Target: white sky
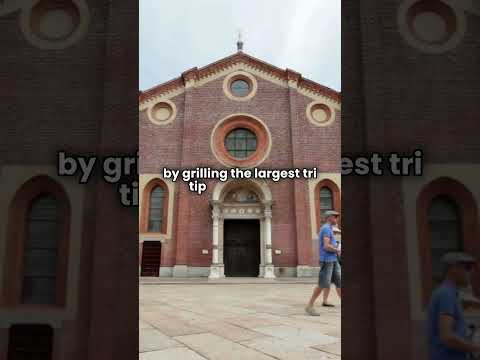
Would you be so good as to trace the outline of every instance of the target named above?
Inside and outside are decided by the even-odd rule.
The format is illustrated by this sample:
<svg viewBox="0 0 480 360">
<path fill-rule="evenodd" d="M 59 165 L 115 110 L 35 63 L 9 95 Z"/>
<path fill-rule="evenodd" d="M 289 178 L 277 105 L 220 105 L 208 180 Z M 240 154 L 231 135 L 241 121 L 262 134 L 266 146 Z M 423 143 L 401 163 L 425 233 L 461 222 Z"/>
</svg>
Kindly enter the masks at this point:
<svg viewBox="0 0 480 360">
<path fill-rule="evenodd" d="M 244 52 L 283 69 L 290 68 L 301 73 L 305 77 L 336 90 L 341 91 L 341 0 L 174 0 L 170 1 L 156 0 L 140 0 L 140 16 L 139 53 L 140 61 L 139 86 L 141 91 L 177 77 L 183 72 L 194 67 L 201 67 L 235 53 L 238 29 L 242 29 L 245 44 Z"/>
</svg>

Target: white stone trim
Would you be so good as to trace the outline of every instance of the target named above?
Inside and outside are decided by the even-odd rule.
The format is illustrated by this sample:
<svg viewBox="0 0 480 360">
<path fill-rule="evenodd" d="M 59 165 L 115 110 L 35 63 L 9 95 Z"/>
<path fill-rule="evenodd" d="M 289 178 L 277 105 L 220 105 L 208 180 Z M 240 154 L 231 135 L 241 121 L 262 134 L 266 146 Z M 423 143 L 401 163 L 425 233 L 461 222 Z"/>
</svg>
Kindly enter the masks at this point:
<svg viewBox="0 0 480 360">
<path fill-rule="evenodd" d="M 155 179 L 159 179 L 163 181 L 167 185 L 168 191 L 168 205 L 167 226 L 167 230 L 166 234 L 158 233 L 139 233 L 139 244 L 146 240 L 151 241 L 159 241 L 163 243 L 167 243 L 172 237 L 174 216 L 174 206 L 175 192 L 176 188 L 174 182 L 168 179 L 164 179 L 160 174 L 139 174 L 139 221 L 140 221 L 143 209 L 142 205 L 143 201 L 143 195 L 146 185 L 151 181 Z"/>
<path fill-rule="evenodd" d="M 171 101 L 167 99 L 160 99 L 154 103 L 151 104 L 147 109 L 147 116 L 150 121 L 151 122 L 156 125 L 163 126 L 169 124 L 174 121 L 177 115 L 177 108 L 175 104 Z M 170 106 L 172 110 L 172 112 L 167 120 L 163 121 L 157 120 L 152 113 L 155 106 L 162 103 L 164 103 Z"/>
<path fill-rule="evenodd" d="M 464 37 L 466 29 L 466 21 L 464 11 L 460 7 L 454 6 L 453 2 L 439 1 L 438 4 L 441 5 L 449 6 L 452 10 L 456 19 L 457 26 L 454 33 L 447 42 L 436 44 L 438 43 L 431 43 L 423 42 L 415 37 L 411 30 L 409 25 L 408 12 L 411 7 L 422 0 L 403 0 L 399 7 L 397 14 L 397 22 L 399 29 L 399 31 L 402 36 L 409 45 L 423 52 L 430 54 L 440 54 L 456 47 Z"/>
<path fill-rule="evenodd" d="M 271 218 L 272 195 L 270 189 L 265 181 L 251 180 L 231 180 L 225 183 L 219 182 L 215 187 L 212 194 L 212 216 L 213 220 L 212 231 L 212 245 L 217 248 L 212 259 L 209 277 L 213 279 L 224 277 L 223 246 L 224 248 L 224 219 L 258 219 L 260 224 L 260 262 L 259 277 L 271 278 L 275 278 L 275 268 L 272 261 Z M 260 199 L 260 203 L 250 204 L 245 204 L 241 203 L 227 206 L 222 202 L 231 186 L 243 184 L 246 186 L 251 185 L 256 189 Z"/>
<path fill-rule="evenodd" d="M 79 13 L 79 23 L 77 27 L 67 38 L 60 40 L 50 40 L 39 37 L 30 27 L 33 8 L 42 0 L 35 0 L 33 1 L 24 1 L 24 6 L 28 4 L 28 7 L 23 8 L 20 15 L 20 27 L 25 37 L 30 43 L 39 48 L 53 50 L 63 49 L 72 45 L 78 41 L 87 33 L 90 20 L 90 13 L 89 8 L 85 0 L 67 0 L 75 5 Z"/>
<path fill-rule="evenodd" d="M 216 267 L 220 275 L 219 277 L 211 276 L 212 266 L 195 267 L 182 265 L 180 270 L 177 266 L 177 271 L 174 276 L 174 267 L 160 267 L 160 278 L 169 278 L 202 277 L 206 277 L 213 280 L 218 279 L 225 278 L 223 264 Z M 304 266 L 305 270 L 302 275 L 298 273 L 298 267 L 283 267 L 275 267 L 274 272 L 275 278 L 280 277 L 298 277 L 305 277 L 309 278 L 317 276 L 318 272 L 318 267 Z M 265 266 L 261 264 L 259 271 L 259 278 L 265 278 Z M 147 279 L 150 277 L 141 277 Z"/>
<path fill-rule="evenodd" d="M 49 323 L 75 319 L 77 314 L 79 297 L 79 286 L 83 224 L 85 185 L 78 184 L 77 180 L 67 177 L 61 177 L 57 175 L 57 170 L 55 166 L 20 166 L 12 165 L 0 167 L 0 223 L 0 263 L 5 264 L 6 246 L 8 241 L 7 226 L 9 214 L 9 207 L 15 195 L 24 183 L 37 176 L 43 175 L 48 176 L 63 186 L 69 201 L 71 210 L 70 222 L 68 260 L 68 272 L 66 278 L 66 305 L 63 309 L 39 307 L 9 309 L 8 311 L 0 308 L 0 318 L 7 323 L 19 323 L 28 321 L 36 323 Z M 4 267 L 0 265 L 0 285 L 4 280 Z"/>
<path fill-rule="evenodd" d="M 226 76 L 223 82 L 223 90 L 227 98 L 235 101 L 239 101 L 243 102 L 252 99 L 256 94 L 258 89 L 258 85 L 257 81 L 254 76 L 253 76 L 247 72 L 243 71 L 237 71 L 231 73 Z M 230 86 L 231 79 L 238 76 L 239 77 L 247 78 L 250 82 L 251 87 L 250 91 L 248 95 L 243 97 L 238 97 L 234 95 L 231 91 Z"/>
<path fill-rule="evenodd" d="M 239 62 L 217 72 L 200 79 L 195 82 L 193 86 L 196 87 L 200 87 L 212 81 L 216 80 L 233 73 L 241 71 L 270 82 L 284 88 L 289 88 L 289 82 L 283 79 L 274 76 L 270 73 L 259 70 L 256 68 L 242 62 Z M 301 86 L 297 86 L 296 89 L 298 93 L 311 99 L 321 101 L 327 104 L 333 109 L 340 110 L 341 106 L 340 103 L 324 95 L 315 92 L 306 88 L 302 88 Z M 179 86 L 179 87 L 153 97 L 140 103 L 139 106 L 139 110 L 142 111 L 149 107 L 151 103 L 155 102 L 159 99 L 171 99 L 185 92 L 185 86 Z"/>
<path fill-rule="evenodd" d="M 330 180 L 336 184 L 341 192 L 341 173 L 319 173 L 316 179 L 312 179 L 308 180 L 308 187 L 310 214 L 311 234 L 313 240 L 317 240 L 318 235 L 316 231 L 317 227 L 316 205 L 315 202 L 315 189 L 318 183 L 326 179 Z"/>
<path fill-rule="evenodd" d="M 259 118 L 251 114 L 245 113 L 235 113 L 227 116 L 218 121 L 212 131 L 210 135 L 210 148 L 216 160 L 226 167 L 231 168 L 236 166 L 227 163 L 223 161 L 216 151 L 215 146 L 214 136 L 219 126 L 224 122 L 232 118 L 242 116 L 251 118 L 259 122 L 265 129 L 267 133 L 268 140 L 268 144 L 267 150 L 262 158 L 257 161 L 256 163 L 249 166 L 243 168 L 252 168 L 257 166 L 264 162 L 269 156 L 271 151 L 272 145 L 272 136 L 270 130 L 266 124 Z"/>
<path fill-rule="evenodd" d="M 306 116 L 310 123 L 317 127 L 325 127 L 331 125 L 335 119 L 336 115 L 335 109 L 333 108 L 327 103 L 323 101 L 316 100 L 308 104 L 307 108 L 306 109 Z M 312 108 L 317 105 L 324 105 L 328 108 L 330 112 L 330 116 L 326 121 L 322 122 L 320 122 L 313 118 L 312 112 Z"/>
</svg>

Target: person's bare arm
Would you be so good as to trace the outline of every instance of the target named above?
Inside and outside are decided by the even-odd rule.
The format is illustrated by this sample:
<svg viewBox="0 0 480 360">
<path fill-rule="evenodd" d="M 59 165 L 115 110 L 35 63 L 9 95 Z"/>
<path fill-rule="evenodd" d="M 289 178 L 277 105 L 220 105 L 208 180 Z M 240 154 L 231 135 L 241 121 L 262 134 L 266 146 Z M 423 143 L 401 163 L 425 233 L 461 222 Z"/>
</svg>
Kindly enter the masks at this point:
<svg viewBox="0 0 480 360">
<path fill-rule="evenodd" d="M 324 247 L 327 251 L 335 253 L 338 253 L 338 248 L 332 245 L 331 242 L 330 238 L 328 236 L 324 236 Z"/>
<path fill-rule="evenodd" d="M 439 333 L 441 341 L 447 346 L 453 349 L 464 352 L 469 353 L 469 352 L 474 353 L 480 352 L 480 346 L 475 345 L 456 335 L 453 330 L 454 326 L 454 319 L 451 315 L 445 314 L 439 314 Z"/>
</svg>

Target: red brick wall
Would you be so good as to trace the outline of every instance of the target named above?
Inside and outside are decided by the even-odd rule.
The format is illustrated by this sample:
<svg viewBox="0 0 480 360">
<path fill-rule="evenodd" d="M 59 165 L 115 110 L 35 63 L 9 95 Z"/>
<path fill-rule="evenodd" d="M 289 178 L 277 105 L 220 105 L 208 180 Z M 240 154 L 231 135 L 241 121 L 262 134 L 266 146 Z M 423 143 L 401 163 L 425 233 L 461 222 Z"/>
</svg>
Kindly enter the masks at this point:
<svg viewBox="0 0 480 360">
<path fill-rule="evenodd" d="M 67 150 L 79 154 L 134 153 L 137 147 L 138 111 L 137 71 L 138 35 L 132 29 L 138 28 L 138 8 L 125 3 L 100 3 L 88 0 L 90 19 L 88 33 L 77 43 L 65 49 L 55 50 L 39 49 L 26 40 L 20 29 L 20 11 L 1 16 L 0 34 L 4 48 L 0 60 L 1 96 L 0 111 L 2 115 L 0 150 L 0 171 L 2 177 L 9 175 L 2 167 L 6 165 L 33 166 L 56 166 L 56 151 Z M 56 360 L 71 359 L 130 359 L 138 355 L 137 340 L 138 278 L 136 272 L 136 244 L 137 216 L 136 209 L 125 209 L 120 204 L 119 197 L 114 186 L 98 183 L 93 178 L 85 187 L 85 192 L 81 250 L 81 254 L 69 254 L 79 256 L 77 307 L 76 316 L 61 323 L 61 327 L 55 330 Z M 8 332 L 3 329 L 0 333 L 0 358 L 7 354 Z"/>
<path fill-rule="evenodd" d="M 200 166 L 223 167 L 213 155 L 210 145 L 210 137 L 217 122 L 233 113 L 247 113 L 261 119 L 269 129 L 272 137 L 272 147 L 269 157 L 259 166 L 268 168 L 318 167 L 321 172 L 340 172 L 340 129 L 339 112 L 331 126 L 315 127 L 306 118 L 306 107 L 312 100 L 300 94 L 295 90 L 283 87 L 257 77 L 258 91 L 251 100 L 244 102 L 235 101 L 224 96 L 223 77 L 199 87 L 188 88 L 185 93 L 170 99 L 176 106 L 178 112 L 174 122 L 164 126 L 157 126 L 150 122 L 145 111 L 141 112 L 139 129 L 140 141 L 141 173 L 160 173 L 163 167 L 187 168 Z M 272 223 L 272 237 L 273 249 L 282 249 L 282 255 L 272 255 L 275 266 L 295 266 L 299 264 L 309 265 L 311 261 L 311 248 L 310 209 L 308 201 L 308 188 L 305 181 L 298 181 L 297 185 L 289 181 L 276 183 L 268 182 L 274 201 Z M 201 196 L 188 192 L 184 183 L 177 183 L 174 216 L 174 238 L 162 247 L 162 266 L 170 266 L 174 264 L 187 264 L 191 266 L 210 266 L 212 255 L 202 255 L 201 249 L 211 249 L 212 235 L 212 225 L 210 201 L 216 182 L 207 182 L 208 188 Z"/>
</svg>

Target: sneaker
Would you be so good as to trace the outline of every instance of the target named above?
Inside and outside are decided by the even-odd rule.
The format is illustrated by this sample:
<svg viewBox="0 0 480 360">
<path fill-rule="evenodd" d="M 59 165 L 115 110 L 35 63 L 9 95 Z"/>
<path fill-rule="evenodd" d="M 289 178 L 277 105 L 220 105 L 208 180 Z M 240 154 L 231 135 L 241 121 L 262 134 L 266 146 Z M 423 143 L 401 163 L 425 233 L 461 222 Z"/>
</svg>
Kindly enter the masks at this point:
<svg viewBox="0 0 480 360">
<path fill-rule="evenodd" d="M 335 305 L 328 303 L 322 303 L 322 306 L 327 307 L 335 307 Z"/>
<path fill-rule="evenodd" d="M 307 306 L 305 309 L 306 313 L 312 316 L 320 316 L 320 314 L 315 310 L 313 306 Z"/>
</svg>

